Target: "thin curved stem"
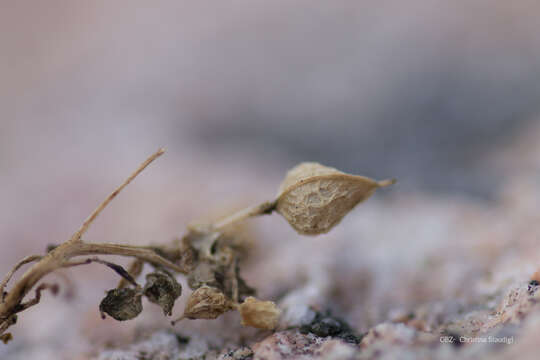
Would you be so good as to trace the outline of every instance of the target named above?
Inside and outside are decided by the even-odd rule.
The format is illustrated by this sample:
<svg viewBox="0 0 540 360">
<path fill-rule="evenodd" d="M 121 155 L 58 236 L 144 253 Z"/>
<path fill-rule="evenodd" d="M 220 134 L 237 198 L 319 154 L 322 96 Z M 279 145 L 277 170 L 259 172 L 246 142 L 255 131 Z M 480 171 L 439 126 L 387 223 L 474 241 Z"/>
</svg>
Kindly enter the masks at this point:
<svg viewBox="0 0 540 360">
<path fill-rule="evenodd" d="M 5 299 L 5 294 L 4 290 L 7 284 L 18 269 L 24 265 L 32 262 L 40 260 L 42 257 L 41 255 L 32 255 L 24 258 L 12 268 L 4 278 L 0 284 L 0 297 L 1 301 L 0 302 L 3 303 Z"/>
<path fill-rule="evenodd" d="M 39 302 L 41 291 L 48 288 L 54 290 L 53 286 L 46 284 L 39 285 L 36 291 L 36 296 L 30 301 L 23 303 L 23 299 L 42 278 L 59 268 L 80 265 L 89 261 L 70 262 L 71 258 L 83 255 L 118 255 L 135 257 L 141 260 L 157 265 L 166 267 L 182 273 L 186 273 L 185 269 L 163 258 L 151 250 L 125 245 L 103 244 L 88 244 L 81 241 L 82 236 L 101 212 L 123 189 L 153 161 L 164 153 L 164 149 L 160 149 L 148 158 L 118 187 L 95 209 L 68 241 L 56 247 L 43 256 L 30 256 L 23 259 L 9 272 L 0 284 L 0 338 L 6 342 L 9 338 L 8 334 L 3 334 L 8 327 L 14 324 L 15 314 Z M 36 260 L 40 260 L 26 271 L 19 280 L 7 294 L 4 290 L 6 285 L 16 271 L 23 265 Z M 126 272 L 122 268 L 111 263 L 99 261 L 111 267 L 119 273 Z"/>
<path fill-rule="evenodd" d="M 183 274 L 188 274 L 187 270 L 175 264 L 159 255 L 154 251 L 145 247 L 141 247 L 137 246 L 116 244 L 100 243 L 81 243 L 70 257 L 86 255 L 95 255 L 99 254 L 104 255 L 117 255 L 133 257 L 155 265 L 162 266 Z"/>
<path fill-rule="evenodd" d="M 165 151 L 162 147 L 159 150 L 144 161 L 123 183 L 111 193 L 107 197 L 90 215 L 83 223 L 79 229 L 74 233 L 69 241 L 80 241 L 83 234 L 87 231 L 89 227 L 92 223 L 102 211 L 121 191 L 153 161 L 163 154 Z"/>
</svg>

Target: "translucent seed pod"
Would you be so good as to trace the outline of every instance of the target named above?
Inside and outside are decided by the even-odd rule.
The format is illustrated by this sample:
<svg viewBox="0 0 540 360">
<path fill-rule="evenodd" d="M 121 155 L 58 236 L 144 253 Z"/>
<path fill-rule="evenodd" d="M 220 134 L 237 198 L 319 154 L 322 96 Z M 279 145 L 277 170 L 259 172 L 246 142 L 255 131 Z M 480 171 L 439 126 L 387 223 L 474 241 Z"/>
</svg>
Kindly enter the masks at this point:
<svg viewBox="0 0 540 360">
<path fill-rule="evenodd" d="M 344 216 L 358 204 L 371 196 L 377 188 L 394 184 L 395 180 L 378 181 L 362 176 L 346 174 L 336 169 L 312 162 L 306 162 L 298 165 L 289 171 L 286 177 L 280 186 L 276 203 L 276 209 L 299 234 L 314 235 L 326 233 L 341 221 Z"/>
</svg>

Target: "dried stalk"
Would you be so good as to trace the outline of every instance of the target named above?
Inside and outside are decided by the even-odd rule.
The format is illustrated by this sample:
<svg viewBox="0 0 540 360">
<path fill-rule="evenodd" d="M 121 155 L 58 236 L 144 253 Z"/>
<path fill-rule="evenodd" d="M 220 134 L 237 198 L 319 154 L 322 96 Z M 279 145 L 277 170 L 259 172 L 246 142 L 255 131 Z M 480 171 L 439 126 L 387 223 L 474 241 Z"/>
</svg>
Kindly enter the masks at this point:
<svg viewBox="0 0 540 360">
<path fill-rule="evenodd" d="M 39 260 L 43 257 L 39 255 L 32 255 L 24 258 L 17 264 L 15 266 L 5 277 L 0 285 L 1 302 L 4 302 L 5 297 L 6 293 L 5 294 L 4 290 L 7 284 L 16 271 L 21 267 L 26 264 Z"/>
<path fill-rule="evenodd" d="M 134 278 L 138 277 L 141 273 L 143 269 L 144 263 L 144 262 L 138 259 L 134 260 L 134 262 L 133 260 L 128 269 L 128 274 Z M 127 286 L 129 281 L 124 278 L 122 278 L 117 286 L 119 289 L 123 288 Z"/>
<path fill-rule="evenodd" d="M 272 202 L 265 202 L 261 204 L 243 209 L 214 223 L 213 225 L 216 230 L 221 230 L 227 227 L 240 222 L 250 217 L 259 216 L 265 214 L 271 214 L 275 210 L 276 206 L 276 201 Z"/>
<path fill-rule="evenodd" d="M 142 310 L 141 296 L 162 307 L 164 314 L 170 316 L 175 302 L 182 292 L 182 287 L 173 276 L 172 272 L 185 274 L 192 292 L 186 304 L 183 315 L 172 324 L 182 319 L 215 319 L 227 311 L 236 310 L 240 312 L 243 325 L 270 330 L 275 329 L 278 323 L 280 311 L 274 303 L 253 298 L 254 291 L 240 276 L 238 266 L 238 250 L 226 233 L 226 228 L 248 218 L 276 212 L 283 216 L 299 234 L 315 235 L 325 233 L 339 223 L 344 216 L 358 204 L 370 197 L 377 188 L 392 185 L 396 180 L 376 181 L 366 177 L 347 174 L 316 163 L 303 163 L 290 170 L 281 185 L 275 200 L 242 210 L 211 224 L 190 227 L 180 242 L 172 247 L 154 246 L 136 246 L 106 243 L 86 243 L 81 238 L 104 208 L 141 172 L 165 150 L 160 149 L 145 161 L 95 209 L 68 241 L 56 247 L 52 247 L 45 256 L 36 255 L 27 257 L 18 262 L 0 283 L 0 340 L 7 342 L 12 336 L 5 331 L 17 321 L 17 313 L 39 303 L 43 289 L 57 292 L 58 286 L 45 283 L 38 285 L 33 299 L 23 302 L 25 297 L 44 276 L 58 269 L 84 265 L 94 262 L 105 264 L 123 278 L 116 289 L 109 290 L 99 306 L 102 317 L 106 314 L 120 321 L 134 319 Z M 127 271 L 119 265 L 98 258 L 94 255 L 118 255 L 135 258 Z M 31 262 L 35 262 L 9 291 L 5 291 L 8 282 L 19 268 Z M 152 265 L 157 271 L 146 276 L 146 283 L 143 288 L 134 280 L 140 274 L 145 263 Z M 95 256 L 79 261 L 72 258 L 90 255 Z"/>
<path fill-rule="evenodd" d="M 165 152 L 161 148 L 145 161 L 117 188 L 99 205 L 83 223 L 79 229 L 72 235 L 70 239 L 43 256 L 29 256 L 20 261 L 6 276 L 0 285 L 1 296 L 0 307 L 0 338 L 7 341 L 11 336 L 5 332 L 16 320 L 16 314 L 39 302 L 42 290 L 49 289 L 55 290 L 56 286 L 45 284 L 38 286 L 35 298 L 23 304 L 24 298 L 41 279 L 50 273 L 61 268 L 97 262 L 108 263 L 96 258 L 82 261 L 69 261 L 74 257 L 86 255 L 118 255 L 132 257 L 153 265 L 171 269 L 177 272 L 186 273 L 185 269 L 160 256 L 154 251 L 148 248 L 127 245 L 111 244 L 95 244 L 82 242 L 82 237 L 97 217 L 110 202 L 124 188 L 153 161 Z M 8 282 L 15 272 L 22 266 L 33 261 L 39 261 L 27 270 L 8 293 L 4 290 Z"/>
<path fill-rule="evenodd" d="M 162 148 L 147 159 L 117 188 L 99 205 L 83 223 L 79 229 L 73 235 L 69 241 L 76 241 L 80 240 L 83 234 L 87 231 L 89 227 L 92 223 L 107 205 L 137 176 L 152 162 L 166 151 Z"/>
</svg>

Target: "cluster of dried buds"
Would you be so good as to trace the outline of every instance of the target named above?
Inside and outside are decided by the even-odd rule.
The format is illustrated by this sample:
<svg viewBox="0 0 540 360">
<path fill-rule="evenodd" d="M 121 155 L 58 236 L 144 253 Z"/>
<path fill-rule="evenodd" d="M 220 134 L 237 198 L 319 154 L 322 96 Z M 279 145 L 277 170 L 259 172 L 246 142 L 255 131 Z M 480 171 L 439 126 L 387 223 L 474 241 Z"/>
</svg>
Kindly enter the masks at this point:
<svg viewBox="0 0 540 360">
<path fill-rule="evenodd" d="M 276 328 L 280 313 L 276 305 L 269 301 L 260 301 L 253 297 L 255 290 L 248 286 L 239 274 L 239 256 L 242 252 L 229 233 L 224 231 L 218 231 L 211 225 L 190 226 L 188 233 L 173 248 L 153 248 L 163 257 L 182 266 L 186 271 L 188 285 L 193 290 L 188 299 L 182 316 L 172 322 L 173 324 L 183 319 L 215 319 L 226 312 L 233 310 L 239 310 L 244 325 L 269 330 Z M 106 314 L 119 321 L 130 320 L 139 315 L 143 309 L 142 298 L 146 297 L 149 301 L 160 306 L 166 316 L 171 316 L 174 304 L 182 293 L 182 286 L 170 272 L 158 266 L 155 271 L 146 275 L 146 284 L 140 287 L 135 278 L 140 275 L 144 263 L 136 259 L 127 271 L 116 271 L 124 277 L 116 289 L 109 290 L 99 306 L 102 316 Z"/>
<path fill-rule="evenodd" d="M 335 169 L 315 163 L 303 163 L 290 170 L 281 185 L 275 200 L 237 212 L 212 224 L 190 226 L 187 233 L 182 239 L 167 247 L 150 246 L 142 247 L 114 244 L 98 244 L 82 242 L 82 236 L 92 222 L 113 197 L 152 161 L 162 154 L 162 149 L 150 158 L 99 206 L 70 240 L 50 250 L 47 255 L 28 257 L 19 262 L 0 284 L 0 338 L 6 342 L 12 337 L 4 331 L 15 323 L 19 312 L 39 302 L 41 291 L 48 288 L 55 291 L 56 287 L 43 282 L 36 289 L 36 298 L 23 303 L 23 298 L 41 278 L 56 269 L 97 262 L 108 266 L 123 277 L 116 289 L 109 290 L 99 306 L 102 317 L 106 314 L 119 321 L 132 319 L 141 314 L 143 297 L 160 306 L 166 316 L 171 316 L 175 301 L 182 295 L 182 287 L 175 277 L 176 272 L 186 274 L 189 287 L 193 290 L 188 299 L 182 316 L 171 323 L 184 319 L 215 319 L 227 311 L 236 310 L 240 312 L 242 325 L 271 330 L 277 328 L 280 311 L 274 302 L 257 300 L 254 296 L 255 290 L 248 286 L 239 274 L 239 263 L 243 252 L 235 238 L 227 229 L 247 218 L 276 212 L 282 215 L 298 233 L 309 235 L 325 233 L 338 224 L 345 215 L 359 203 L 371 196 L 377 188 L 393 184 L 394 180 L 376 181 L 365 177 L 346 174 Z M 69 261 L 73 257 L 83 255 L 121 255 L 135 258 L 127 270 L 120 266 L 95 257 L 81 261 Z M 4 290 L 13 273 L 21 266 L 32 261 L 38 261 L 20 279 L 9 293 Z M 146 275 L 144 286 L 139 285 L 136 279 L 141 275 L 145 264 L 151 265 L 154 270 Z"/>
</svg>

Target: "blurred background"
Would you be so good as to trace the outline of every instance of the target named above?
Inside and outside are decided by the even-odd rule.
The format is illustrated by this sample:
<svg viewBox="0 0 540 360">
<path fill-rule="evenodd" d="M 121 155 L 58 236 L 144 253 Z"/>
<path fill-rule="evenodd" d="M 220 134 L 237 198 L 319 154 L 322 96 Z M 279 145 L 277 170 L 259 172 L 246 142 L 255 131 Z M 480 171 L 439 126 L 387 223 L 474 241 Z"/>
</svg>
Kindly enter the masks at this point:
<svg viewBox="0 0 540 360">
<path fill-rule="evenodd" d="M 46 245 L 66 240 L 93 208 L 147 156 L 163 145 L 168 152 L 137 179 L 102 215 L 88 234 L 89 240 L 143 243 L 165 241 L 181 234 L 187 222 L 272 198 L 286 170 L 301 161 L 316 161 L 349 172 L 377 178 L 397 177 L 398 186 L 379 195 L 383 199 L 399 194 L 422 193 L 440 199 L 469 199 L 488 205 L 497 200 L 510 172 L 528 168 L 531 147 L 519 147 L 525 137 L 532 148 L 539 137 L 540 83 L 540 5 L 535 1 L 473 0 L 466 2 L 416 0 L 350 1 L 143 1 L 0 1 L 0 269 L 4 274 L 16 260 L 28 254 L 42 252 Z M 51 343 L 43 330 L 30 331 L 21 324 L 18 337 Z M 76 276 L 98 281 L 108 271 L 96 267 L 97 276 L 82 271 Z M 90 289 L 88 303 L 97 303 Z M 291 229 L 283 229 L 284 236 L 293 236 Z M 510 147 L 518 152 L 504 152 Z"/>
</svg>

